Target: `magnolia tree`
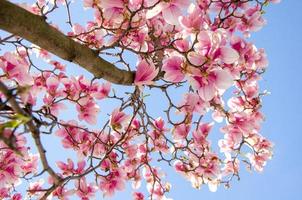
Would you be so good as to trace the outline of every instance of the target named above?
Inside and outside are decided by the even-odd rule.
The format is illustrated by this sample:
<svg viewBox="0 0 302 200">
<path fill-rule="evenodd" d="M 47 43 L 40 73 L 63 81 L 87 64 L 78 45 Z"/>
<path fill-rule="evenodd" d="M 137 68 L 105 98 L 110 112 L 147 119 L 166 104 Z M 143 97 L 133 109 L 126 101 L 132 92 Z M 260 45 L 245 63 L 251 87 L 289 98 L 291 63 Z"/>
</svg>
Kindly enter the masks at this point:
<svg viewBox="0 0 302 200">
<path fill-rule="evenodd" d="M 107 0 L 86 0 L 82 1 L 60 0 L 41 0 L 26 2 L 0 0 L 0 69 L 0 199 L 66 199 L 71 198 L 90 199 L 99 193 L 106 197 L 112 196 L 118 191 L 123 190 L 127 183 L 132 183 L 134 200 L 153 199 L 165 200 L 171 186 L 162 168 L 168 166 L 190 182 L 196 188 L 206 185 L 214 192 L 220 184 L 228 187 L 234 178 L 239 179 L 239 169 L 244 166 L 261 172 L 268 159 L 272 157 L 272 143 L 260 134 L 260 127 L 264 117 L 261 112 L 261 97 L 267 93 L 259 89 L 259 81 L 268 64 L 264 50 L 256 48 L 248 39 L 251 33 L 259 30 L 265 23 L 263 16 L 265 6 L 279 0 Z M 46 148 L 48 141 L 58 141 L 62 149 Z M 77 74 L 75 68 L 82 68 L 88 71 L 87 75 Z M 57 160 L 49 159 L 50 154 L 55 154 Z M 211 142 L 216 137 L 221 138 Z"/>
</svg>

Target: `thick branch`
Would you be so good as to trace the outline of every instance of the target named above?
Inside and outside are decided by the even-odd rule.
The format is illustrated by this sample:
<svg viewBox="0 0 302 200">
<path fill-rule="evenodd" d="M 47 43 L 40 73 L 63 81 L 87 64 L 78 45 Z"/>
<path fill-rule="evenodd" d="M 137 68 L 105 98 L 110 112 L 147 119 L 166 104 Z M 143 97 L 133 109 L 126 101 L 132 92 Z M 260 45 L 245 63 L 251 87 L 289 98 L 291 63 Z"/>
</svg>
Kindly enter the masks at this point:
<svg viewBox="0 0 302 200">
<path fill-rule="evenodd" d="M 35 15 L 24 9 L 16 5 L 5 0 L 0 0 L 0 28 L 4 30 L 19 36 L 56 55 L 61 58 L 78 64 L 93 74 L 98 78 L 103 78 L 113 83 L 125 85 L 131 85 L 134 80 L 134 72 L 119 69 L 112 64 L 98 56 L 98 54 L 88 47 L 81 44 L 71 39 L 47 23 L 45 21 L 42 16 Z"/>
</svg>

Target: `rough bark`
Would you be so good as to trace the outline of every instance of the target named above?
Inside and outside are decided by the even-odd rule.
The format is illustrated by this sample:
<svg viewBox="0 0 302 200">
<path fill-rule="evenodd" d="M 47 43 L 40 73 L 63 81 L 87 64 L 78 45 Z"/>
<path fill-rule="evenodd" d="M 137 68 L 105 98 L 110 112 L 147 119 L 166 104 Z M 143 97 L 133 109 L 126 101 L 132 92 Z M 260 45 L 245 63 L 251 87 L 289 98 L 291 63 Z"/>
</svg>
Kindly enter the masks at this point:
<svg viewBox="0 0 302 200">
<path fill-rule="evenodd" d="M 131 72 L 124 70 L 118 68 L 109 62 L 103 59 L 94 51 L 88 47 L 81 44 L 71 39 L 58 30 L 47 23 L 41 16 L 35 15 L 24 9 L 6 0 L 0 0 L 0 28 L 6 31 L 19 36 L 65 60 L 76 63 L 90 72 L 96 77 L 105 79 L 113 83 L 125 85 L 131 85 L 134 80 L 134 72 Z"/>
</svg>

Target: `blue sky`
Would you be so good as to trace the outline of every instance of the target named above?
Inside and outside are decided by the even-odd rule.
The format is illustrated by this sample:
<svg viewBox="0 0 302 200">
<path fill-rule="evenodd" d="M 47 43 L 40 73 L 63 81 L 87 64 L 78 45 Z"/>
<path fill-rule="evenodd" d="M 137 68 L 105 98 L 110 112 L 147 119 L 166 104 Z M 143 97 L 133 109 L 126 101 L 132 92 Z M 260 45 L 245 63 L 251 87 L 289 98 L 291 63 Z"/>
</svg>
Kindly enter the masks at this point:
<svg viewBox="0 0 302 200">
<path fill-rule="evenodd" d="M 241 170 L 241 181 L 234 180 L 230 189 L 226 189 L 221 185 L 216 193 L 209 192 L 207 185 L 198 190 L 192 188 L 190 183 L 177 174 L 169 171 L 167 179 L 172 183 L 172 189 L 168 196 L 176 200 L 190 199 L 199 200 L 205 199 L 208 200 L 220 199 L 227 200 L 255 200 L 259 199 L 276 200 L 283 200 L 287 199 L 296 200 L 300 200 L 302 196 L 301 182 L 302 178 L 302 157 L 301 153 L 302 139 L 302 133 L 300 125 L 302 120 L 302 108 L 301 104 L 302 96 L 302 69 L 301 65 L 302 53 L 302 1 L 298 0 L 284 0 L 279 4 L 271 6 L 266 9 L 265 17 L 268 23 L 263 29 L 256 33 L 253 33 L 251 39 L 257 46 L 265 49 L 270 63 L 267 71 L 261 83 L 263 89 L 267 89 L 272 94 L 264 97 L 263 104 L 263 111 L 266 117 L 262 130 L 263 135 L 269 138 L 275 144 L 274 151 L 274 157 L 267 165 L 262 173 L 248 172 L 244 169 Z M 54 150 L 59 144 L 53 140 L 49 140 L 47 135 L 42 142 L 53 150 L 48 151 L 49 160 L 55 160 L 60 152 Z M 119 193 L 111 199 L 116 200 L 126 200 L 131 199 L 131 192 L 129 188 L 125 191 Z M 150 110 L 158 110 L 155 104 L 151 104 Z M 74 73 L 85 73 L 88 77 L 90 76 L 78 68 Z M 66 117 L 74 114 L 70 113 L 65 113 Z M 65 153 L 64 157 L 70 153 Z M 172 168 L 168 168 L 172 172 Z"/>
</svg>

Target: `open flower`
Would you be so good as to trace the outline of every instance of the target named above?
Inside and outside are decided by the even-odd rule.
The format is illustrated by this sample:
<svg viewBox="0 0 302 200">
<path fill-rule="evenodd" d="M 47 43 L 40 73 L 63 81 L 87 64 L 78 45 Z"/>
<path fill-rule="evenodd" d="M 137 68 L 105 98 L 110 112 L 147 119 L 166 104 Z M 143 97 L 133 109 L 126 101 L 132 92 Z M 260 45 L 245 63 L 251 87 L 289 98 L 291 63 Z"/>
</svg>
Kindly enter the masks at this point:
<svg viewBox="0 0 302 200">
<path fill-rule="evenodd" d="M 115 109 L 114 109 L 111 115 L 110 120 L 110 125 L 111 125 L 113 129 L 121 129 L 124 123 L 128 120 L 129 116 L 125 114 L 125 113 L 121 111 L 117 108 Z"/>
<path fill-rule="evenodd" d="M 185 76 L 182 72 L 182 68 L 183 60 L 180 56 L 173 56 L 168 58 L 163 61 L 163 68 L 162 66 L 163 71 L 165 71 L 164 79 L 171 82 L 179 82 L 183 80 Z"/>
<path fill-rule="evenodd" d="M 142 60 L 138 63 L 137 67 L 137 71 L 135 77 L 135 79 L 134 83 L 139 86 L 142 85 L 149 85 L 153 83 L 152 79 L 153 80 L 156 77 L 158 73 L 158 69 L 156 69 L 154 64 L 150 61 Z"/>
<path fill-rule="evenodd" d="M 79 104 L 77 104 L 76 108 L 79 113 L 78 116 L 79 120 L 83 120 L 87 122 L 88 123 L 93 125 L 97 123 L 97 115 L 100 111 L 99 106 L 90 98 L 81 98 L 83 99 L 79 100 Z"/>
<path fill-rule="evenodd" d="M 201 98 L 205 101 L 209 101 L 213 99 L 217 91 L 219 90 L 223 92 L 233 84 L 233 80 L 232 76 L 227 70 L 221 69 L 215 69 L 202 76 L 193 76 L 191 80 L 191 83 L 193 87 L 197 90 Z"/>
<path fill-rule="evenodd" d="M 158 14 L 162 13 L 164 20 L 168 23 L 172 25 L 178 25 L 179 23 L 178 19 L 182 14 L 182 9 L 189 5 L 189 1 L 177 0 L 172 0 L 168 2 L 166 2 L 164 1 L 159 3 L 153 8 L 152 9 L 147 11 L 146 16 L 147 19 L 153 18 L 153 17 L 158 15 Z"/>
</svg>

